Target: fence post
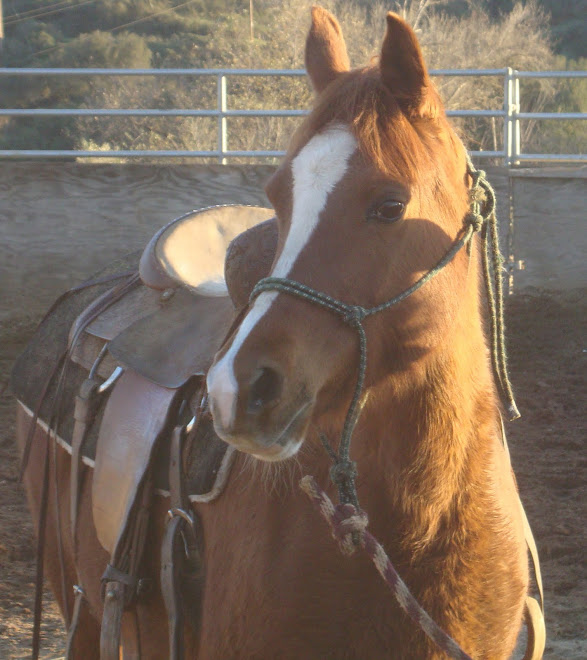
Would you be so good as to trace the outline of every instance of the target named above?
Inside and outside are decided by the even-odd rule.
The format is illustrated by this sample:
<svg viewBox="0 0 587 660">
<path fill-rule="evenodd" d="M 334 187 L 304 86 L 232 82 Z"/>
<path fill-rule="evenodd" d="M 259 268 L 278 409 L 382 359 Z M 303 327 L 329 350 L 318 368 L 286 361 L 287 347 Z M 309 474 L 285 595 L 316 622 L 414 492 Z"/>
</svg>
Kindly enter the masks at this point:
<svg viewBox="0 0 587 660">
<path fill-rule="evenodd" d="M 217 105 L 218 113 L 218 155 L 219 163 L 225 165 L 227 161 L 225 154 L 227 150 L 227 143 L 228 139 L 227 132 L 227 121 L 226 117 L 227 105 L 227 95 L 226 76 L 222 74 L 219 74 L 217 80 L 217 90 L 218 100 Z"/>
<path fill-rule="evenodd" d="M 505 266 L 507 281 L 507 289 L 510 296 L 514 291 L 515 259 L 515 216 L 514 183 L 511 167 L 519 162 L 518 156 L 520 152 L 520 137 L 519 120 L 517 116 L 519 109 L 519 82 L 518 71 L 507 67 L 504 82 L 504 108 L 505 112 L 504 123 L 504 140 L 505 164 L 507 168 L 508 188 L 508 214 L 507 245 L 505 257 Z"/>
<path fill-rule="evenodd" d="M 514 165 L 519 165 L 520 163 L 518 157 L 521 152 L 521 140 L 520 121 L 517 117 L 517 115 L 520 111 L 520 81 L 517 70 L 513 70 L 513 95 L 512 104 L 513 102 L 512 114 L 515 118 L 513 125 L 513 147 L 512 160 Z"/>
<path fill-rule="evenodd" d="M 0 0 L 0 53 L 4 52 L 3 51 L 4 39 L 4 32 L 3 13 L 2 0 Z"/>
<path fill-rule="evenodd" d="M 509 168 L 512 163 L 512 135 L 513 131 L 512 110 L 513 84 L 512 69 L 508 67 L 506 67 L 504 79 L 504 110 L 505 114 L 504 119 L 504 143 L 505 165 Z"/>
</svg>

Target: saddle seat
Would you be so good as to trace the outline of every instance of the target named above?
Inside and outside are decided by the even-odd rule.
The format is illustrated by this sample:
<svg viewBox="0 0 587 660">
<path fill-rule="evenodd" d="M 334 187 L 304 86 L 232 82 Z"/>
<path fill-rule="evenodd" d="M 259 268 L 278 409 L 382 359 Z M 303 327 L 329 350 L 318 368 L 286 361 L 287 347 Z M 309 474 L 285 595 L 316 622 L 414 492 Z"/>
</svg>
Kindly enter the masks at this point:
<svg viewBox="0 0 587 660">
<path fill-rule="evenodd" d="M 203 296 L 226 296 L 227 291 L 224 275 L 225 258 L 229 244 L 235 237 L 259 223 L 272 217 L 274 211 L 262 207 L 250 206 L 225 205 L 213 207 L 189 213 L 174 220 L 156 233 L 146 247 L 140 261 L 139 270 L 142 281 L 148 286 L 156 290 L 163 290 L 181 286 Z"/>
</svg>

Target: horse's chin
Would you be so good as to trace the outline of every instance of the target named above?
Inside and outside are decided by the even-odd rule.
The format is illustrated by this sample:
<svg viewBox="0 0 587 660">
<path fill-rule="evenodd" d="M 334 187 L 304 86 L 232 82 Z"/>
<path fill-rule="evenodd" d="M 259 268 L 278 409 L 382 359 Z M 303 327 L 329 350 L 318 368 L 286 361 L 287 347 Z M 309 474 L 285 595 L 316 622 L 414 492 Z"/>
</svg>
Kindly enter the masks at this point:
<svg viewBox="0 0 587 660">
<path fill-rule="evenodd" d="M 249 454 L 259 460 L 266 462 L 278 462 L 286 460 L 295 455 L 299 450 L 304 441 L 305 437 L 288 437 L 287 439 L 267 445 L 247 438 L 236 436 L 223 436 L 218 434 L 220 438 L 241 452 Z"/>
<path fill-rule="evenodd" d="M 286 460 L 296 455 L 304 441 L 303 437 L 300 439 L 289 439 L 285 445 L 274 445 L 261 453 L 257 453 L 251 452 L 252 456 L 264 462 L 278 462 Z"/>
<path fill-rule="evenodd" d="M 282 429 L 273 435 L 264 434 L 246 435 L 226 433 L 214 423 L 216 432 L 220 438 L 238 450 L 251 455 L 259 460 L 267 462 L 278 462 L 286 460 L 297 454 L 305 439 L 311 416 L 311 405 L 307 404 L 300 409 L 296 413 Z"/>
</svg>

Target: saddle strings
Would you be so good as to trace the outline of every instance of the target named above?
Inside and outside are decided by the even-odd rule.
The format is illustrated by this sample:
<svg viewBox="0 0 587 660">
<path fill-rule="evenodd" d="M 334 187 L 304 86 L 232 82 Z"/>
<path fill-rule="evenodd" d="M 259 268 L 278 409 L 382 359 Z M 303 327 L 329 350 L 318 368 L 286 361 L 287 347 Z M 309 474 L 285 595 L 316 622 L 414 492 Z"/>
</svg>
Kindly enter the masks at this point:
<svg viewBox="0 0 587 660">
<path fill-rule="evenodd" d="M 324 293 L 289 278 L 268 277 L 260 280 L 252 290 L 249 303 L 264 291 L 276 291 L 290 294 L 318 305 L 339 315 L 344 323 L 356 329 L 359 339 L 359 362 L 357 379 L 352 399 L 346 415 L 337 452 L 325 436 L 320 432 L 320 439 L 333 463 L 330 470 L 330 478 L 337 487 L 340 503 L 359 507 L 355 481 L 357 474 L 357 464 L 350 459 L 350 448 L 353 432 L 359 418 L 367 364 L 367 339 L 363 324 L 364 319 L 398 304 L 423 286 L 451 262 L 460 250 L 469 243 L 475 233 L 481 232 L 483 270 L 490 321 L 492 366 L 499 389 L 506 402 L 510 421 L 520 416 L 516 406 L 508 373 L 505 343 L 504 308 L 501 274 L 503 259 L 500 253 L 496 211 L 495 193 L 483 170 L 476 170 L 469 158 L 468 173 L 472 179 L 470 194 L 470 210 L 465 217 L 462 235 L 456 238 L 452 245 L 436 265 L 411 286 L 390 300 L 372 308 L 346 304 Z"/>
</svg>

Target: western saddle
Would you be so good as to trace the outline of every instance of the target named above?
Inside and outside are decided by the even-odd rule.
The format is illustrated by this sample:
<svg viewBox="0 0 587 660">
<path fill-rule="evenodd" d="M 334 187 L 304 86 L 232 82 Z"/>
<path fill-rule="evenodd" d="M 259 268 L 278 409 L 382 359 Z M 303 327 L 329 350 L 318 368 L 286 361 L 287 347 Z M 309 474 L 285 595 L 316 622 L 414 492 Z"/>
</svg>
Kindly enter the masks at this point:
<svg viewBox="0 0 587 660">
<path fill-rule="evenodd" d="M 102 577 L 103 613 L 100 648 L 102 660 L 118 659 L 120 650 L 134 658 L 137 636 L 127 613 L 147 587 L 141 572 L 151 501 L 157 490 L 171 498 L 161 556 L 161 585 L 168 614 L 171 659 L 183 658 L 184 615 L 188 612 L 191 625 L 197 625 L 203 582 L 201 529 L 189 502 L 209 502 L 219 495 L 229 474 L 233 451 L 215 435 L 206 404 L 205 375 L 216 353 L 244 307 L 256 282 L 269 273 L 277 242 L 277 230 L 271 209 L 251 206 L 218 206 L 186 214 L 157 231 L 142 254 L 129 255 L 87 282 L 67 292 L 55 303 L 13 368 L 13 391 L 32 419 L 23 458 L 24 471 L 36 424 L 44 425 L 72 456 L 70 511 L 73 545 L 76 549 L 79 497 L 86 466 L 92 466 L 92 515 L 99 541 L 111 557 Z M 72 658 L 78 618 L 84 599 L 84 589 L 78 576 L 68 638 L 67 658 Z M 33 657 L 38 654 L 40 609 L 35 614 Z M 41 517 L 46 514 L 46 503 L 41 503 Z"/>
</svg>

